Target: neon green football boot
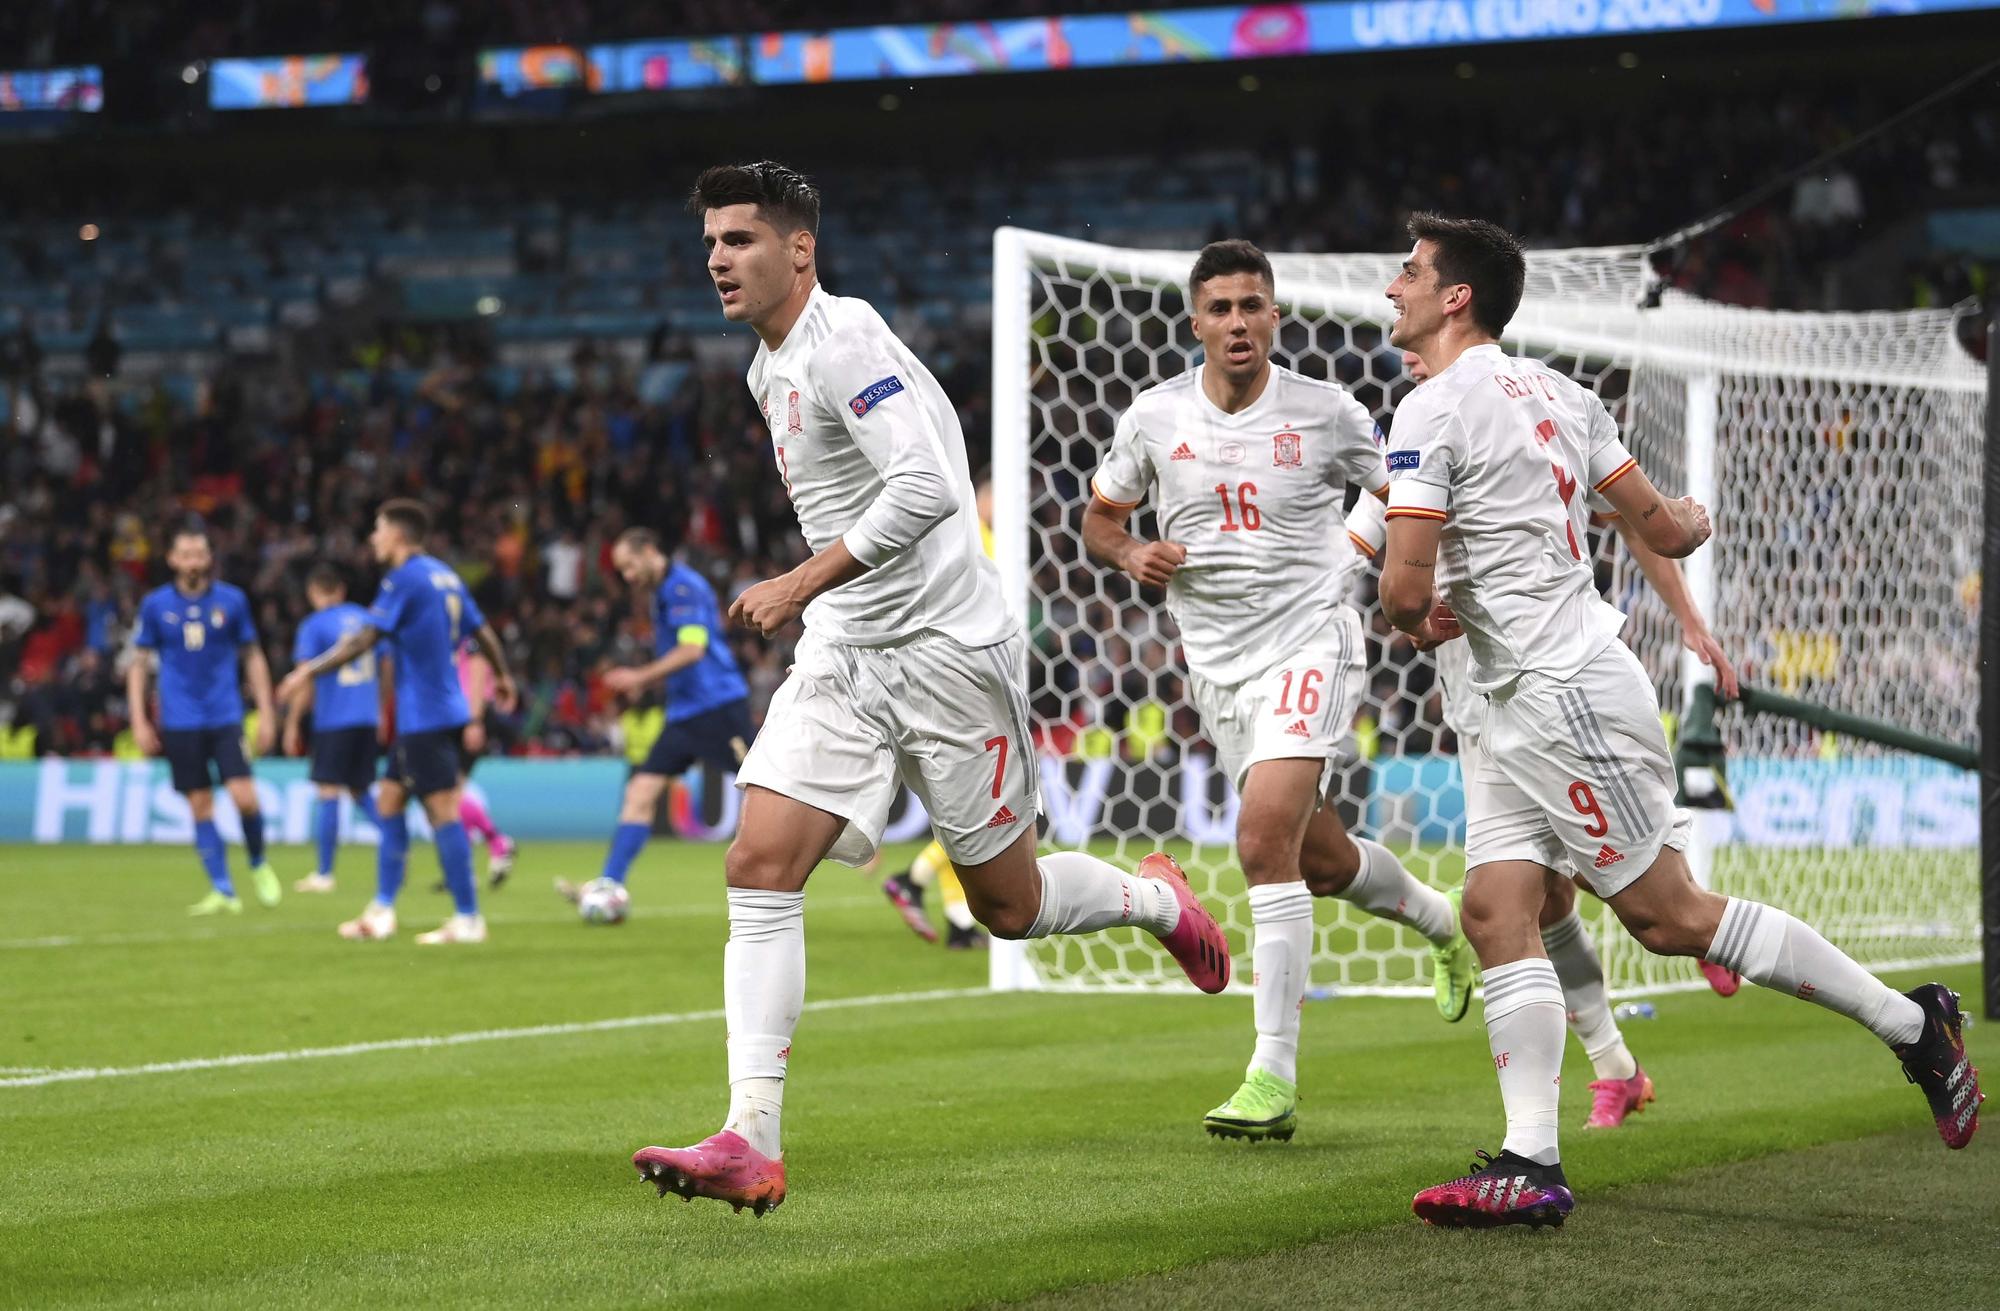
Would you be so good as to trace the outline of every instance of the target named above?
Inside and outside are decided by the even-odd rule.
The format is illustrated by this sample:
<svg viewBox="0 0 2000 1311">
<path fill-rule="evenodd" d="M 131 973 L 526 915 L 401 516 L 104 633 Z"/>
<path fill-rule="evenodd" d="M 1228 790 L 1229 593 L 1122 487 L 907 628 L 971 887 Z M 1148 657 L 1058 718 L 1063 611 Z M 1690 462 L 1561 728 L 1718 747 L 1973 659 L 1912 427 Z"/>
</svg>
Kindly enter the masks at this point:
<svg viewBox="0 0 2000 1311">
<path fill-rule="evenodd" d="M 1263 1070 L 1254 1068 L 1248 1071 L 1244 1082 L 1231 1097 L 1204 1117 L 1204 1128 L 1211 1136 L 1260 1142 L 1266 1140 L 1289 1141 L 1295 1133 L 1297 1096 L 1296 1085 Z"/>
<path fill-rule="evenodd" d="M 1464 935 L 1462 925 L 1462 899 L 1463 887 L 1451 889 L 1446 896 L 1451 905 L 1454 919 L 1453 937 L 1446 945 L 1431 947 L 1434 992 L 1437 1009 L 1446 1022 L 1455 1023 L 1463 1019 L 1468 1011 L 1478 972 L 1477 956 Z"/>
<path fill-rule="evenodd" d="M 240 898 L 223 894 L 212 889 L 201 901 L 189 907 L 188 914 L 195 917 L 211 916 L 223 913 L 240 914 L 243 908 Z"/>
<path fill-rule="evenodd" d="M 282 894 L 279 877 L 271 865 L 266 861 L 251 868 L 250 873 L 257 899 L 263 906 L 272 907 L 279 904 Z"/>
</svg>

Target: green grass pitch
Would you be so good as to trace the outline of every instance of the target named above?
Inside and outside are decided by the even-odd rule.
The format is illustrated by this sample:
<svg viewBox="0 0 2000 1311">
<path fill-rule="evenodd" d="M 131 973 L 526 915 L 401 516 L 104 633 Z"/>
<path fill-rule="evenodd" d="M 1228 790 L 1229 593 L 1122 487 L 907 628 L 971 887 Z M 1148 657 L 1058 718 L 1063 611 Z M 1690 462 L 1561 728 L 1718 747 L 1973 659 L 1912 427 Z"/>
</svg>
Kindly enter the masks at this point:
<svg viewBox="0 0 2000 1311">
<path fill-rule="evenodd" d="M 1429 1232 L 1408 1214 L 1411 1193 L 1455 1173 L 1502 1132 L 1498 1098 L 1478 1017 L 1449 1028 L 1426 1001 L 1341 999 L 1307 1004 L 1300 1135 L 1288 1146 L 1212 1142 L 1199 1116 L 1234 1087 L 1251 1044 L 1248 998 L 983 995 L 985 960 L 919 944 L 863 875 L 828 865 L 808 892 L 809 1001 L 865 1000 L 811 1011 L 800 1027 L 786 1111 L 790 1200 L 767 1219 L 653 1196 L 626 1161 L 640 1145 L 694 1141 L 714 1129 L 726 1104 L 719 965 L 725 933 L 718 847 L 653 843 L 633 873 L 636 916 L 621 928 L 585 928 L 549 890 L 550 877 L 594 874 L 596 845 L 527 846 L 512 884 L 487 900 L 493 939 L 482 948 L 418 949 L 409 937 L 444 917 L 429 850 L 414 851 L 398 940 L 347 944 L 332 932 L 372 891 L 372 851 L 343 851 L 340 892 L 215 921 L 183 916 L 203 888 L 191 850 L 0 847 L 0 1306 L 967 1306 L 1019 1301 L 1059 1306 L 1749 1305 L 1990 1306 L 2000 1280 L 2000 1143 L 1990 1129 L 1964 1153 L 1946 1153 L 1890 1055 L 1837 1016 L 1769 994 L 1670 996 L 1627 1033 L 1660 1098 L 1619 1132 L 1582 1134 L 1589 1071 L 1573 1044 L 1565 1074 L 1565 1162 L 1580 1204 L 1561 1232 Z M 286 1059 L 134 1073 L 135 1067 L 274 1052 Z M 540 1027 L 545 1031 L 478 1041 L 378 1044 Z M 1943 971 L 1977 1012 L 1975 971 Z M 22 1086 L 49 1070 L 93 1070 L 93 1077 Z M 279 849 L 288 887 L 310 857 Z M 2000 1072 L 1982 1028 L 1973 1051 Z"/>
</svg>

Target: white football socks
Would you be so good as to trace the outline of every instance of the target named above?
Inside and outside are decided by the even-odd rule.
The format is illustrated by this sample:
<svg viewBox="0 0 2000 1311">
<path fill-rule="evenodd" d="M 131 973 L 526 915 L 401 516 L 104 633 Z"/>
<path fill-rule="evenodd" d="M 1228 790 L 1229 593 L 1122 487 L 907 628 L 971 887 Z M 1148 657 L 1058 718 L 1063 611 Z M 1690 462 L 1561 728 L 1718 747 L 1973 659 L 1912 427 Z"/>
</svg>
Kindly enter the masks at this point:
<svg viewBox="0 0 2000 1311">
<path fill-rule="evenodd" d="M 1598 1080 L 1633 1078 L 1637 1072 L 1636 1062 L 1629 1052 L 1611 1011 L 1602 965 L 1579 914 L 1573 907 L 1565 918 L 1541 930 L 1543 944 L 1560 982 L 1570 1029 L 1585 1050 Z"/>
<path fill-rule="evenodd" d="M 1450 904 L 1443 894 L 1413 877 L 1387 848 L 1369 839 L 1353 838 L 1361 854 L 1360 868 L 1348 886 L 1335 895 L 1378 917 L 1410 926 L 1435 945 L 1443 946 L 1452 940 L 1456 930 Z"/>
<path fill-rule="evenodd" d="M 1755 902 L 1729 897 L 1716 935 L 1703 959 L 1736 971 L 1759 985 L 1787 992 L 1856 1020 L 1892 1046 L 1914 1042 L 1922 1033 L 1925 1020 L 1923 1010 L 1913 1001 L 1889 988 L 1806 924 L 1780 909 Z"/>
<path fill-rule="evenodd" d="M 1253 972 L 1253 1013 L 1257 1039 L 1250 1066 L 1296 1084 L 1300 1013 L 1312 955 L 1313 898 L 1302 881 L 1250 886 L 1247 892 L 1255 931 L 1251 956 Z"/>
<path fill-rule="evenodd" d="M 804 894 L 731 888 L 727 890 L 730 936 L 724 952 L 725 1013 L 731 1102 L 724 1128 L 739 1134 L 756 1150 L 773 1159 L 780 1155 L 780 1122 L 785 1076 L 794 1033 L 803 1008 L 805 987 L 805 956 L 803 926 Z"/>
<path fill-rule="evenodd" d="M 1557 1134 L 1561 1061 L 1564 1039 L 1564 1010 L 1561 987 L 1554 966 L 1544 958 L 1528 958 L 1484 970 L 1484 1008 L 1490 1048 L 1501 1088 L 1507 1128 L 1503 1149 L 1541 1165 L 1553 1164 L 1559 1159 Z"/>
<path fill-rule="evenodd" d="M 1137 925 L 1157 937 L 1167 935 L 1179 924 L 1180 906 L 1171 889 L 1161 881 L 1125 873 L 1084 851 L 1055 852 L 1038 858 L 1042 894 L 1040 911 L 1025 936 L 1032 939 L 1061 934 L 1083 933 L 1123 925 Z"/>
</svg>

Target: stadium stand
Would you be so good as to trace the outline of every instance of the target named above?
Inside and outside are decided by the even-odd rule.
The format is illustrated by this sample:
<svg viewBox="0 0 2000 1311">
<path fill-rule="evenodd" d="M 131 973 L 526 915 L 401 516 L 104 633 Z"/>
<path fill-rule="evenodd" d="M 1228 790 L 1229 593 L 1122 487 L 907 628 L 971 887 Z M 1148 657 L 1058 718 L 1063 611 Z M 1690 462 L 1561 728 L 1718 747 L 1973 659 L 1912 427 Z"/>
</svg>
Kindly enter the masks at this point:
<svg viewBox="0 0 2000 1311">
<path fill-rule="evenodd" d="M 618 712 L 597 677 L 643 637 L 605 559 L 611 537 L 642 520 L 685 542 L 727 595 L 803 556 L 740 376 L 747 345 L 718 319 L 681 204 L 682 177 L 663 173 L 561 189 L 525 183 L 340 186 L 273 202 L 251 190 L 200 204 L 98 203 L 41 195 L 0 223 L 0 412 L 9 422 L 0 546 L 0 723 L 31 729 L 33 752 L 114 751 L 125 721 L 113 666 L 168 521 L 192 511 L 215 525 L 224 576 L 251 587 L 274 664 L 284 667 L 309 561 L 322 552 L 348 564 L 365 594 L 373 577 L 361 544 L 371 503 L 395 491 L 422 494 L 444 510 L 441 545 L 465 573 L 530 677 L 528 705 L 507 741 L 521 752 L 603 751 L 616 746 Z M 1220 234 L 1247 234 L 1276 250 L 1392 247 L 1401 213 L 1418 203 L 1490 215 L 1545 245 L 1641 241 L 1730 200 L 1742 178 L 1775 176 L 1884 116 L 1884 103 L 1833 84 L 1686 104 L 1636 96 L 1587 121 L 1412 123 L 1383 97 L 1344 97 L 1317 125 L 1172 157 L 983 153 L 974 166 L 882 169 L 844 157 L 814 169 L 833 198 L 822 234 L 828 285 L 879 305 L 957 399 L 977 463 L 986 443 L 989 231 L 1002 223 L 1140 246 L 1188 248 Z M 1913 122 L 1780 193 L 1690 249 L 1668 272 L 1678 283 L 1724 302 L 1791 308 L 1946 302 L 1988 290 L 1984 265 L 1926 255 L 1890 258 L 1913 226 L 1985 214 L 1979 180 L 2000 176 L 2000 110 L 1977 105 Z M 783 673 L 787 644 L 742 639 L 760 705 Z"/>
</svg>

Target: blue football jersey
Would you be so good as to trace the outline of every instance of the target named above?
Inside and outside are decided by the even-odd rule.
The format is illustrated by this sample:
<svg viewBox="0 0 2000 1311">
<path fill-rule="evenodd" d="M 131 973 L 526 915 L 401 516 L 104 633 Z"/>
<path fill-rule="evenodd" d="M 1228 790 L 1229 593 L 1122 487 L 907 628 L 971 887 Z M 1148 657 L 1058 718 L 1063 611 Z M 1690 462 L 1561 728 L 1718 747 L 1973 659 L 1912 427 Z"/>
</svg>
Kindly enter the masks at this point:
<svg viewBox="0 0 2000 1311">
<path fill-rule="evenodd" d="M 238 665 L 240 648 L 258 641 L 249 604 L 243 591 L 226 583 L 212 582 L 204 592 L 190 598 L 170 584 L 153 590 L 142 600 L 134 640 L 139 648 L 158 652 L 159 668 L 160 727 L 175 730 L 223 727 L 242 723 L 244 715 Z"/>
<path fill-rule="evenodd" d="M 379 691 L 376 653 L 371 650 L 336 670 L 316 677 L 313 711 L 314 732 L 357 727 L 374 727 L 379 721 Z M 370 623 L 369 613 L 357 604 L 346 602 L 310 614 L 299 627 L 292 656 L 296 664 L 312 660 L 330 650 L 344 637 Z"/>
<path fill-rule="evenodd" d="M 455 658 L 460 643 L 484 625 L 486 620 L 458 575 L 444 562 L 420 553 L 386 576 L 368 614 L 369 622 L 393 639 L 394 680 L 398 735 L 462 727 L 469 721 L 469 708 L 459 681 Z"/>
<path fill-rule="evenodd" d="M 666 682 L 666 717 L 673 723 L 748 697 L 749 689 L 726 638 L 722 613 L 715 592 L 701 573 L 683 563 L 675 562 L 662 580 L 654 600 L 655 656 L 662 656 L 682 643 L 683 637 L 706 644 L 705 654 L 694 664 L 669 676 Z"/>
</svg>

